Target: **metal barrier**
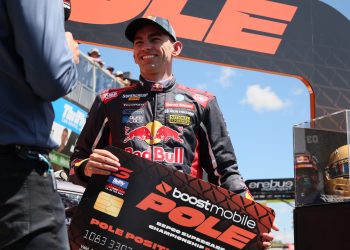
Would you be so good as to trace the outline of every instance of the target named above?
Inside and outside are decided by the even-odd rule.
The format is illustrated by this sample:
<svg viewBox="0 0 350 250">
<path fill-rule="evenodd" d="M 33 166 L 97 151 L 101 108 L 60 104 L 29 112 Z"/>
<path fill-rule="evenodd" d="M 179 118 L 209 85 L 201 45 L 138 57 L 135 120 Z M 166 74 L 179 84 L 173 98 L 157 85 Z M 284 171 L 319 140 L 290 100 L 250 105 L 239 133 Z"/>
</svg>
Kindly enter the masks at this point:
<svg viewBox="0 0 350 250">
<path fill-rule="evenodd" d="M 97 94 L 98 93 L 105 89 L 112 88 L 120 88 L 124 86 L 119 82 L 106 70 L 102 68 L 96 63 L 90 60 L 87 55 L 80 52 L 80 61 L 78 65 L 78 84 L 76 88 L 69 94 L 64 97 L 76 103 L 89 110 Z"/>
</svg>

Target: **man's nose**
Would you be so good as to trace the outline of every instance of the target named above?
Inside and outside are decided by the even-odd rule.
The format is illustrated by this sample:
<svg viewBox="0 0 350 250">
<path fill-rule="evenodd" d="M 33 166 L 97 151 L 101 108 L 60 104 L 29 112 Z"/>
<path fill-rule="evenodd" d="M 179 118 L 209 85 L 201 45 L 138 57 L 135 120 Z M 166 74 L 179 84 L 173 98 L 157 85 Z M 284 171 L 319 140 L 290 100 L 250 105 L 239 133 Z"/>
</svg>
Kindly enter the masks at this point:
<svg viewBox="0 0 350 250">
<path fill-rule="evenodd" d="M 144 41 L 141 48 L 143 50 L 147 50 L 151 49 L 152 45 L 151 42 L 147 41 Z"/>
</svg>

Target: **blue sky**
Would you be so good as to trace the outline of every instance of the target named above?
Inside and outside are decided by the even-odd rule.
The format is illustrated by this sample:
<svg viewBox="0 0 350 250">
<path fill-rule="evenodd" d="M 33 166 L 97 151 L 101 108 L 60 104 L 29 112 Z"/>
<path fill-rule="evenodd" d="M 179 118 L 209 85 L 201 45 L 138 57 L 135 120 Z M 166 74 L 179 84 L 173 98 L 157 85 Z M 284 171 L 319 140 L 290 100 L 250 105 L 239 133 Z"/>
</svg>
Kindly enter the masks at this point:
<svg viewBox="0 0 350 250">
<path fill-rule="evenodd" d="M 293 125 L 310 120 L 310 97 L 305 85 L 299 80 L 294 78 L 247 70 L 219 66 L 205 63 L 200 63 L 176 58 L 173 68 L 177 81 L 185 85 L 206 90 L 215 94 L 225 118 L 232 142 L 234 146 L 240 170 L 244 179 L 289 178 L 294 177 L 293 168 Z M 107 66 L 113 66 L 116 70 L 131 71 L 133 78 L 138 78 L 139 71 L 133 60 L 131 52 L 117 49 L 98 47 Z M 280 232 L 275 232 L 275 238 L 284 242 L 293 242 L 292 213 L 292 208 L 284 203 L 268 203 L 267 205 L 275 209 L 277 213 L 276 222 L 280 228 Z M 350 19 L 350 0 L 324 0 L 324 2 L 334 7 Z M 85 53 L 95 46 L 80 44 L 80 50 Z"/>
</svg>

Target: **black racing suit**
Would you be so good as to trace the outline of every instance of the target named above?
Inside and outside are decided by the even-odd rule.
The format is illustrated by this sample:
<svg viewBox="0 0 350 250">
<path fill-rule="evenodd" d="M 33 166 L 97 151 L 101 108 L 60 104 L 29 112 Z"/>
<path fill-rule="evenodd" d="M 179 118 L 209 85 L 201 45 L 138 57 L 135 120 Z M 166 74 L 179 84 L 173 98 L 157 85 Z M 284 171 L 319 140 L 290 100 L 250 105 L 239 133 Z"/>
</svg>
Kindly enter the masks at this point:
<svg viewBox="0 0 350 250">
<path fill-rule="evenodd" d="M 83 170 L 89 156 L 94 148 L 103 148 L 109 144 L 123 149 L 127 152 L 173 167 L 195 177 L 202 178 L 203 168 L 208 175 L 208 180 L 212 183 L 248 197 L 249 192 L 239 172 L 233 147 L 229 138 L 224 120 L 215 97 L 207 92 L 185 87 L 175 82 L 175 78 L 161 83 L 148 82 L 141 77 L 139 83 L 127 88 L 106 90 L 97 96 L 90 111 L 85 125 L 75 147 L 71 160 L 70 178 L 75 184 L 85 185 L 88 180 Z"/>
</svg>

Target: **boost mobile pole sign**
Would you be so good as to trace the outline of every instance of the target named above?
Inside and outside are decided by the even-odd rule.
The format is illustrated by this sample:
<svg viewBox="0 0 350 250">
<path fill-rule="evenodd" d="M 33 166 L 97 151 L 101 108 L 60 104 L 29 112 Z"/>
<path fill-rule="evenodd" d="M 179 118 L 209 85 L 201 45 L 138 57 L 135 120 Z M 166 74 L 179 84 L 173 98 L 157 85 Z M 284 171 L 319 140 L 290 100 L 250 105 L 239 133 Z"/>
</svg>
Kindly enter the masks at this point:
<svg viewBox="0 0 350 250">
<path fill-rule="evenodd" d="M 181 57 L 200 61 L 211 62 L 217 64 L 263 71 L 296 77 L 303 81 L 311 95 L 310 102 L 312 118 L 349 108 L 350 104 L 350 36 L 350 21 L 339 12 L 330 6 L 318 0 L 206 0 L 136 0 L 132 1 L 122 0 L 105 1 L 91 0 L 71 0 L 72 10 L 71 16 L 66 28 L 80 41 L 118 48 L 131 49 L 131 44 L 124 36 L 125 27 L 133 18 L 152 15 L 161 16 L 169 19 L 175 28 L 177 36 L 185 45 Z"/>
<path fill-rule="evenodd" d="M 69 233 L 71 248 L 73 250 L 111 249 L 115 250 L 150 249 L 164 250 L 195 249 L 211 250 L 240 249 L 258 250 L 262 246 L 260 234 L 270 231 L 275 215 L 273 210 L 260 204 L 242 197 L 225 189 L 216 186 L 197 178 L 194 178 L 180 172 L 140 157 L 127 153 L 120 149 L 110 146 L 106 148 L 119 158 L 122 166 L 117 173 L 110 176 L 94 176 L 86 190 L 70 224 Z"/>
</svg>

